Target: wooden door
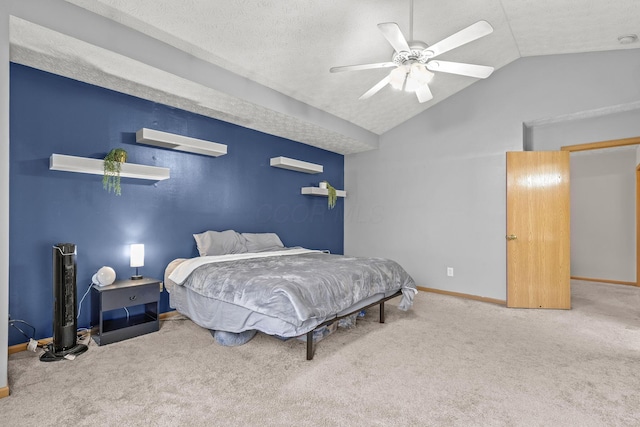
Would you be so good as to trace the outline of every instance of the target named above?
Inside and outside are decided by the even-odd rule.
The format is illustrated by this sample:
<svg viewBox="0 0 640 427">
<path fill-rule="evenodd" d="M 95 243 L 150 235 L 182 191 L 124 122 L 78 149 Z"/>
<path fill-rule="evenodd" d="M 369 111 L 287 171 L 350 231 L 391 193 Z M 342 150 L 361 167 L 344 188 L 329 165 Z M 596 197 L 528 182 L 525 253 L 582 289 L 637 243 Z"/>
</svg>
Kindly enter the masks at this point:
<svg viewBox="0 0 640 427">
<path fill-rule="evenodd" d="M 570 286 L 570 214 L 569 153 L 564 151 L 552 152 L 507 152 L 507 306 L 522 308 L 546 308 L 571 309 Z"/>
</svg>

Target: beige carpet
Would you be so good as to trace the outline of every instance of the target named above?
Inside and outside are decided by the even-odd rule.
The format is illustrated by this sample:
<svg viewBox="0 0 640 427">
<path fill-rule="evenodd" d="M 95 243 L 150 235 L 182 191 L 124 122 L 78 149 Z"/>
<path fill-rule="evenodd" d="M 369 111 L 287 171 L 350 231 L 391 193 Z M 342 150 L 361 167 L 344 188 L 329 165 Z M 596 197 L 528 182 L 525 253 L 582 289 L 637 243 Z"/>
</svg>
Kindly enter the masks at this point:
<svg viewBox="0 0 640 427">
<path fill-rule="evenodd" d="M 191 425 L 220 426 L 640 426 L 640 288 L 582 282 L 573 285 L 573 310 L 518 310 L 441 295 L 420 293 L 411 312 L 399 312 L 395 300 L 387 304 L 387 324 L 376 324 L 377 310 L 371 310 L 355 329 L 339 330 L 319 343 L 314 361 L 305 361 L 305 343 L 293 340 L 285 342 L 261 334 L 244 346 L 230 348 L 217 345 L 207 331 L 186 320 L 165 320 L 159 332 L 102 347 L 91 344 L 88 352 L 73 361 L 41 363 L 37 354 L 24 352 L 12 355 L 9 361 L 10 397 L 0 400 L 0 424 L 6 426 L 79 425 L 104 426 Z"/>
</svg>

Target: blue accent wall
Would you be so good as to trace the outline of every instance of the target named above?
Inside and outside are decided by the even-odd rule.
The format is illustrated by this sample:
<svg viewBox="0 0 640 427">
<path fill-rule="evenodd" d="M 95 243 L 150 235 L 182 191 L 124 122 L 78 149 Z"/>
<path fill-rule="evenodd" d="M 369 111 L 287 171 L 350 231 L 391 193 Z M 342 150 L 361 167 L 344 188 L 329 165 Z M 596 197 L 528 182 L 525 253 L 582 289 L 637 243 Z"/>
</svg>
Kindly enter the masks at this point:
<svg viewBox="0 0 640 427">
<path fill-rule="evenodd" d="M 276 232 L 285 245 L 329 250 L 340 255 L 343 250 L 343 202 L 340 198 L 334 210 L 327 210 L 327 198 L 300 195 L 301 187 L 315 185 L 325 179 L 337 188 L 343 188 L 344 158 L 340 155 L 282 138 L 15 64 L 11 64 L 10 103 L 10 260 L 9 311 L 12 318 L 25 320 L 37 328 L 37 338 L 52 337 L 53 310 L 52 245 L 68 241 L 77 245 L 77 283 L 78 301 L 89 287 L 92 275 L 103 265 L 113 266 L 119 279 L 127 279 L 134 271 L 129 267 L 128 244 L 145 243 L 145 265 L 140 271 L 146 276 L 162 279 L 166 265 L 174 259 L 198 256 L 192 234 L 210 230 L 233 229 L 240 232 Z M 49 159 L 52 153 L 102 159 L 111 148 L 123 147 L 129 154 L 128 162 L 170 168 L 170 180 L 155 182 L 122 178 L 122 196 L 102 190 L 102 176 L 49 170 Z M 135 131 L 144 127 L 222 143 L 228 145 L 228 155 L 216 158 L 141 145 L 135 143 Z M 313 175 L 270 167 L 270 157 L 283 156 L 324 165 L 324 173 Z M 82 304 L 78 327 L 90 327 L 90 293 Z M 11 328 L 9 345 L 25 342 L 24 336 Z M 169 311 L 168 294 L 164 290 L 161 296 L 161 312 Z"/>
</svg>

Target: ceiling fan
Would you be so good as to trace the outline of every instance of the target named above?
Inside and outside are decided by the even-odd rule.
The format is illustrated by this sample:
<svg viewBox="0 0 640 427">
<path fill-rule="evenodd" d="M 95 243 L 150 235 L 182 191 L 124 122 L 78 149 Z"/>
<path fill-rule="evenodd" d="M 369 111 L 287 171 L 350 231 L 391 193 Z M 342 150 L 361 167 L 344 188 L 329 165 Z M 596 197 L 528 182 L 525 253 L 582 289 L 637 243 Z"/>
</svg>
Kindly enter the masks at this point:
<svg viewBox="0 0 640 427">
<path fill-rule="evenodd" d="M 407 41 L 396 22 L 381 23 L 377 25 L 383 35 L 395 50 L 390 62 L 334 67 L 330 69 L 331 73 L 382 68 L 394 68 L 387 76 L 362 95 L 359 99 L 367 99 L 375 94 L 388 84 L 397 89 L 404 89 L 408 92 L 415 92 L 420 103 L 427 102 L 433 98 L 429 85 L 436 71 L 478 78 L 486 78 L 493 72 L 494 68 L 489 66 L 434 60 L 439 55 L 487 35 L 493 32 L 493 28 L 488 22 L 481 20 L 430 46 L 420 41 Z M 411 36 L 413 32 L 412 26 L 413 18 L 413 0 L 411 0 Z"/>
</svg>

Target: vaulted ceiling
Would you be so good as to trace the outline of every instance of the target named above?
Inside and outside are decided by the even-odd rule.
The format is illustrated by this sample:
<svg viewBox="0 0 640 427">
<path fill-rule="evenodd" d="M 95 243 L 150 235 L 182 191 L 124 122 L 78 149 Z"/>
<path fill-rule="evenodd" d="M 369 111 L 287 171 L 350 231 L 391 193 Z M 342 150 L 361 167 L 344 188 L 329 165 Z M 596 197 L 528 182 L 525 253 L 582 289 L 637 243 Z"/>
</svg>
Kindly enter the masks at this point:
<svg viewBox="0 0 640 427">
<path fill-rule="evenodd" d="M 393 49 L 376 26 L 383 22 L 396 22 L 407 39 L 433 44 L 479 20 L 486 20 L 494 27 L 493 33 L 444 54 L 439 59 L 492 66 L 497 70 L 520 57 L 622 49 L 638 49 L 640 42 L 621 44 L 618 37 L 640 33 L 640 0 L 616 0 L 607 2 L 595 0 L 472 0 L 459 1 L 412 0 L 249 0 L 227 1 L 193 0 L 66 0 L 71 4 L 138 31 L 202 60 L 278 92 L 298 102 L 341 119 L 374 135 L 380 135 L 477 81 L 473 78 L 437 72 L 430 86 L 434 99 L 420 104 L 414 95 L 387 86 L 369 99 L 359 100 L 360 96 L 389 73 L 389 68 L 337 73 L 329 73 L 330 67 L 391 61 Z M 372 148 L 371 144 L 351 135 L 345 135 L 338 130 L 311 124 L 287 114 L 243 99 L 235 94 L 178 76 L 18 17 L 11 20 L 11 53 L 13 61 L 174 106 L 345 154 Z"/>
</svg>

